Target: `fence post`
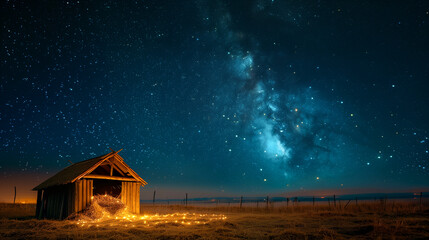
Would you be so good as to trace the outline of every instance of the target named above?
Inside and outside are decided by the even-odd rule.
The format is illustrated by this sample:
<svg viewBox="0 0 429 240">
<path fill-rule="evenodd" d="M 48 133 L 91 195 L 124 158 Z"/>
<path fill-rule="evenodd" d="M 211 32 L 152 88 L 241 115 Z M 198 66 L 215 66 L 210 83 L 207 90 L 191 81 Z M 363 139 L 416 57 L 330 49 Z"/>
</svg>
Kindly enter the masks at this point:
<svg viewBox="0 0 429 240">
<path fill-rule="evenodd" d="M 313 208 L 315 204 L 315 197 L 313 195 Z"/>
<path fill-rule="evenodd" d="M 422 211 L 422 192 L 420 192 L 420 211 Z"/>
<path fill-rule="evenodd" d="M 287 208 L 290 200 L 288 196 L 286 200 L 287 202 Z"/>
<path fill-rule="evenodd" d="M 267 196 L 266 207 L 267 209 L 269 205 L 269 196 Z"/>
<path fill-rule="evenodd" d="M 353 199 L 350 199 L 345 206 L 344 209 L 347 207 L 352 200 Z"/>
<path fill-rule="evenodd" d="M 387 205 L 387 201 L 388 197 L 386 193 L 384 201 L 384 211 L 386 211 Z"/>
<path fill-rule="evenodd" d="M 336 208 L 336 198 L 335 193 L 333 197 L 334 203 L 334 208 Z"/>
<path fill-rule="evenodd" d="M 188 200 L 188 193 L 186 193 L 185 202 L 185 206 L 187 206 Z"/>
<path fill-rule="evenodd" d="M 154 190 L 153 197 L 153 206 L 155 204 L 156 190 Z"/>
</svg>

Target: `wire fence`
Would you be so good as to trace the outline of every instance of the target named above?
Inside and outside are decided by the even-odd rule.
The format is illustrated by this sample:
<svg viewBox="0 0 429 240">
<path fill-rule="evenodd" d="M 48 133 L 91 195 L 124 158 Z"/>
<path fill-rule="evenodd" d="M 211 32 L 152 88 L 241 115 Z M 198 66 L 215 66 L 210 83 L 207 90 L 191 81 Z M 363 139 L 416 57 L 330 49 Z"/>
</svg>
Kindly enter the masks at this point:
<svg viewBox="0 0 429 240">
<path fill-rule="evenodd" d="M 356 206 L 362 204 L 371 204 L 378 203 L 382 205 L 391 204 L 397 202 L 413 204 L 421 207 L 429 204 L 429 193 L 397 194 L 387 195 L 389 194 L 372 196 L 370 195 L 341 195 L 305 197 L 272 197 L 268 196 L 264 197 L 246 197 L 242 196 L 233 198 L 188 198 L 188 194 L 184 194 L 184 199 L 155 199 L 156 193 L 154 191 L 153 199 L 140 201 L 144 205 L 154 205 L 158 206 L 179 205 L 193 207 L 211 207 L 258 208 L 294 207 L 301 206 L 326 206 L 330 208 L 346 208 L 350 206 Z"/>
</svg>

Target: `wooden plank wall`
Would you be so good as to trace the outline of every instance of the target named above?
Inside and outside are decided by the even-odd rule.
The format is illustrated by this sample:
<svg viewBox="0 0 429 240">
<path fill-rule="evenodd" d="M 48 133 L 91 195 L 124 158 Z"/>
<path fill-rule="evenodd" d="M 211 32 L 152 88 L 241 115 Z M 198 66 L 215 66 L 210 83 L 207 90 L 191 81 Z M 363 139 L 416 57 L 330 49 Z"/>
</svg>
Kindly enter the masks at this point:
<svg viewBox="0 0 429 240">
<path fill-rule="evenodd" d="M 36 213 L 36 218 L 40 218 L 39 215 L 40 217 L 42 206 L 41 208 L 42 204 L 42 196 L 43 190 L 38 190 L 37 195 Z"/>
<path fill-rule="evenodd" d="M 83 210 L 88 206 L 90 205 L 92 199 L 93 193 L 93 180 L 89 179 L 84 179 L 80 180 L 77 180 L 74 184 L 73 191 L 72 191 L 74 196 L 71 198 L 74 200 L 72 205 L 72 212 L 79 212 Z"/>
<path fill-rule="evenodd" d="M 140 184 L 136 182 L 122 182 L 121 201 L 126 205 L 129 212 L 139 214 L 140 212 Z"/>
<path fill-rule="evenodd" d="M 75 212 L 75 198 L 74 187 L 75 187 L 74 183 L 70 183 L 68 184 L 67 185 L 67 214 L 68 216 Z"/>
<path fill-rule="evenodd" d="M 76 212 L 79 212 L 85 209 L 91 202 L 93 194 L 93 180 L 87 179 L 79 180 L 74 183 L 65 185 L 58 187 L 54 187 L 38 191 L 36 213 L 36 217 L 40 219 L 46 218 L 51 219 L 63 219 Z"/>
<path fill-rule="evenodd" d="M 140 186 L 142 186 L 138 183 L 136 183 L 136 201 L 137 199 L 135 207 L 137 215 L 138 214 L 140 214 Z"/>
<path fill-rule="evenodd" d="M 37 204 L 38 206 L 36 210 L 36 217 L 40 219 L 44 218 L 53 219 L 63 219 L 66 217 L 64 213 L 65 209 L 64 210 L 67 199 L 66 200 L 67 193 L 66 188 L 62 187 L 53 187 L 55 188 L 50 188 L 38 191 L 38 195 Z"/>
</svg>

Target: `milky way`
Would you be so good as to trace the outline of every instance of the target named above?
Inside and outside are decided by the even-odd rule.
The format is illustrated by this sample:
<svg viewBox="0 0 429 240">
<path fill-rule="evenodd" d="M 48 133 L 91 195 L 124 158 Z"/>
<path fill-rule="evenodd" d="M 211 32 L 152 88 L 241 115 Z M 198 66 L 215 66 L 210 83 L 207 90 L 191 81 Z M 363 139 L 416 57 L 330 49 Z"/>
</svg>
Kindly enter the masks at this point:
<svg viewBox="0 0 429 240">
<path fill-rule="evenodd" d="M 393 3 L 387 6 L 369 1 L 354 3 L 338 3 L 274 1 L 199 1 L 183 3 L 161 3 L 154 1 L 123 3 L 104 1 L 88 3 L 49 3 L 44 4 L 9 2 L 2 5 L 2 16 L 6 16 L 1 29 L 0 139 L 1 153 L 0 169 L 2 180 L 33 176 L 40 182 L 68 164 L 107 153 L 110 147 L 117 149 L 123 148 L 122 157 L 155 189 L 183 189 L 208 192 L 213 195 L 242 193 L 254 194 L 303 190 L 344 189 L 364 189 L 374 188 L 395 190 L 427 187 L 429 150 L 428 139 L 428 78 L 429 6 L 423 1 L 410 4 Z"/>
</svg>

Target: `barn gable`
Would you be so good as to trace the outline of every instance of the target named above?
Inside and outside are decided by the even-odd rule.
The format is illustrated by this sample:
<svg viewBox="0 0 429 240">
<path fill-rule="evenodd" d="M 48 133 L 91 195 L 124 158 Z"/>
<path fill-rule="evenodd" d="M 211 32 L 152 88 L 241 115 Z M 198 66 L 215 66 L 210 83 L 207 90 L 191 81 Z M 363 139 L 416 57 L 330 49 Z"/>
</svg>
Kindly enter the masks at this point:
<svg viewBox="0 0 429 240">
<path fill-rule="evenodd" d="M 105 179 L 110 176 L 112 180 L 133 181 L 140 182 L 144 187 L 147 183 L 140 177 L 124 162 L 122 157 L 118 154 L 121 150 L 116 152 L 112 151 L 112 152 L 98 157 L 73 164 L 67 167 L 42 183 L 34 188 L 32 190 L 39 190 L 61 185 L 72 183 L 83 178 L 92 178 L 94 179 L 101 178 Z"/>
</svg>

